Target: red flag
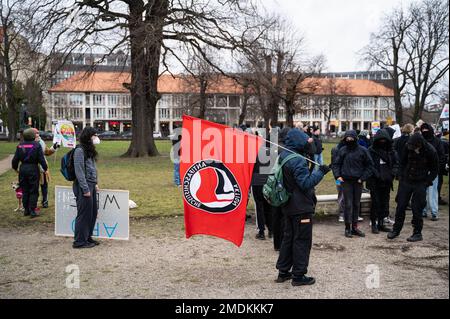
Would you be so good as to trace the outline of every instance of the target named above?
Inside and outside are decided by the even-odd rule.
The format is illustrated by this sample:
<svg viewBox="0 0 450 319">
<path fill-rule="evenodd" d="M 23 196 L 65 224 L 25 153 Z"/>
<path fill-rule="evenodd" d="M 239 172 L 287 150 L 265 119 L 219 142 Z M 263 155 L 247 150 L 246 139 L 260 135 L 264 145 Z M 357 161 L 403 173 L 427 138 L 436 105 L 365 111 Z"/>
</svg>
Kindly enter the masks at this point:
<svg viewBox="0 0 450 319">
<path fill-rule="evenodd" d="M 261 138 L 226 126 L 187 116 L 183 116 L 183 124 L 181 144 L 180 172 L 182 187 L 184 206 L 186 237 L 203 234 L 219 237 L 233 242 L 236 246 L 241 246 L 243 239 L 249 188 L 251 181 L 254 164 L 263 141 Z"/>
</svg>

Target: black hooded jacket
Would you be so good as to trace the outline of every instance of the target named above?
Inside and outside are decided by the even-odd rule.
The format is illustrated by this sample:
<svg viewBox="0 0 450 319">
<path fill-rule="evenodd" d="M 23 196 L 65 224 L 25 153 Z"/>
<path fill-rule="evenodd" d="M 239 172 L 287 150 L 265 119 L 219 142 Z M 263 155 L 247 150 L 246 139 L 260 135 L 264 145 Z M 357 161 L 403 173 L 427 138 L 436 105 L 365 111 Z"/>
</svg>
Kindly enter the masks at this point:
<svg viewBox="0 0 450 319">
<path fill-rule="evenodd" d="M 376 189 L 379 186 L 387 186 L 392 187 L 394 180 L 398 173 L 399 166 L 397 153 L 392 146 L 392 139 L 386 130 L 379 130 L 374 137 L 372 146 L 368 149 L 373 162 L 373 175 L 367 180 L 367 187 L 372 190 Z"/>
<path fill-rule="evenodd" d="M 424 183 L 428 186 L 431 185 L 438 174 L 439 163 L 437 153 L 433 146 L 425 140 L 420 133 L 416 133 L 408 139 L 407 147 L 403 153 L 402 157 L 400 160 L 400 179 L 412 184 L 420 183 Z M 409 146 L 420 147 L 419 151 L 411 150 L 408 148 Z"/>
<path fill-rule="evenodd" d="M 288 202 L 282 208 L 283 213 L 287 215 L 309 214 L 314 213 L 317 200 L 315 194 L 314 187 L 323 179 L 324 175 L 320 170 L 310 172 L 308 168 L 308 163 L 303 157 L 299 157 L 292 159 L 283 166 L 283 183 L 288 192 L 292 194 Z M 285 147 L 293 152 L 301 154 L 305 157 L 305 148 L 307 145 L 308 136 L 304 132 L 297 129 L 293 129 L 288 132 L 285 142 Z M 292 153 L 284 150 L 280 155 L 280 163 Z"/>
<path fill-rule="evenodd" d="M 333 173 L 337 178 L 341 177 L 345 180 L 356 181 L 358 180 L 365 181 L 371 176 L 373 163 L 368 150 L 356 143 L 352 148 L 347 144 L 340 149 L 337 155 L 333 168 Z M 355 131 L 351 130 L 346 132 L 344 136 L 344 140 L 348 137 L 353 137 L 356 142 L 357 140 L 357 135 Z"/>
<path fill-rule="evenodd" d="M 421 131 L 425 128 L 429 131 L 428 136 L 425 136 L 422 131 L 423 136 L 426 141 L 434 147 L 437 153 L 438 158 L 439 162 L 439 167 L 441 170 L 444 166 L 445 168 L 446 160 L 446 159 L 444 147 L 442 142 L 439 138 L 435 136 L 435 133 L 433 127 L 427 123 L 423 123 L 421 127 Z"/>
<path fill-rule="evenodd" d="M 34 168 L 38 169 L 38 164 L 40 164 L 43 170 L 47 171 L 48 168 L 47 165 L 42 148 L 38 142 L 32 141 L 24 141 L 17 146 L 15 154 L 12 160 L 12 167 L 15 171 L 19 168 L 19 164 L 21 163 L 20 168 L 21 172 L 25 167 L 32 165 L 34 170 Z"/>
</svg>

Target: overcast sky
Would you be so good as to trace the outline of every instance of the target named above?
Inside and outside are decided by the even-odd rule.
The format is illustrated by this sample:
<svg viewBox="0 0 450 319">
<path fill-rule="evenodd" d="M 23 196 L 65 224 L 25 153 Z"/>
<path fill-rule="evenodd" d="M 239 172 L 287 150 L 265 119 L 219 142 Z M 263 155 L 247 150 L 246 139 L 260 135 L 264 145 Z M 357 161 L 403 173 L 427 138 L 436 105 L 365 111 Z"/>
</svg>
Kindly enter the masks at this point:
<svg viewBox="0 0 450 319">
<path fill-rule="evenodd" d="M 263 2 L 267 9 L 277 11 L 283 16 L 287 16 L 306 37 L 308 50 L 313 54 L 323 53 L 327 59 L 327 71 L 331 72 L 354 71 L 364 71 L 368 67 L 359 63 L 358 51 L 368 44 L 370 33 L 376 31 L 384 12 L 388 12 L 393 8 L 401 5 L 406 6 L 415 0 L 264 0 Z"/>
</svg>

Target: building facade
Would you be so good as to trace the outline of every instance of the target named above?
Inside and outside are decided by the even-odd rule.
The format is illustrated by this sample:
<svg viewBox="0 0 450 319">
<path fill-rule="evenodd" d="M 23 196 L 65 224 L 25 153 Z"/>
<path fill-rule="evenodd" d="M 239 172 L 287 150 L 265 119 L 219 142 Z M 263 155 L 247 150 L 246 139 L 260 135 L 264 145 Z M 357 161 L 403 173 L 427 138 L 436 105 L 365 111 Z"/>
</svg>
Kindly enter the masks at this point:
<svg viewBox="0 0 450 319">
<path fill-rule="evenodd" d="M 78 131 L 89 125 L 103 131 L 113 130 L 119 132 L 131 131 L 131 96 L 124 84 L 130 82 L 130 73 L 104 72 L 97 72 L 89 75 L 78 73 L 52 87 L 48 92 L 48 102 L 47 109 L 49 128 L 59 120 L 65 119 L 73 121 Z M 324 102 L 330 95 L 320 89 L 313 95 L 299 97 L 297 103 L 298 111 L 294 118 L 296 122 L 320 126 L 325 133 L 328 125 L 330 132 L 337 133 L 348 129 L 369 130 L 373 121 L 395 122 L 395 114 L 393 110 L 393 91 L 387 87 L 370 80 L 359 80 L 337 79 L 352 89 L 339 96 L 341 107 L 333 107 L 333 111 L 328 113 Z M 184 85 L 183 78 L 164 75 L 159 78 L 158 87 L 161 97 L 158 102 L 155 120 L 155 130 L 165 136 L 171 134 L 175 128 L 181 124 L 183 114 L 196 115 L 198 95 L 192 91 L 192 86 Z M 215 122 L 231 126 L 237 125 L 243 101 L 242 88 L 231 79 L 225 78 L 220 83 L 208 88 L 206 100 L 206 119 Z M 263 119 L 258 109 L 256 96 L 248 100 L 246 123 L 256 127 Z M 280 124 L 285 121 L 285 107 L 280 104 L 279 115 Z"/>
</svg>

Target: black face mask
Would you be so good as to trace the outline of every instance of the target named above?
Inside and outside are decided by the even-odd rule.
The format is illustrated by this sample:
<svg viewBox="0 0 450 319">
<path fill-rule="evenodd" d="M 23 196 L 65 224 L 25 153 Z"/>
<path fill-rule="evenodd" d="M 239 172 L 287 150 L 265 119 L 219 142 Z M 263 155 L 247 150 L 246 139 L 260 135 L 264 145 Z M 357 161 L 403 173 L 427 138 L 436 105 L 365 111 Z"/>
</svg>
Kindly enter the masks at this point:
<svg viewBox="0 0 450 319">
<path fill-rule="evenodd" d="M 407 147 L 409 151 L 413 151 L 420 148 L 421 147 L 417 145 L 407 144 Z"/>
<path fill-rule="evenodd" d="M 345 141 L 346 145 L 351 148 L 355 148 L 357 145 L 357 141 L 355 140 L 351 141 Z"/>
<path fill-rule="evenodd" d="M 422 131 L 422 133 L 423 137 L 427 140 L 429 140 L 433 138 L 433 134 L 432 131 Z"/>
</svg>

